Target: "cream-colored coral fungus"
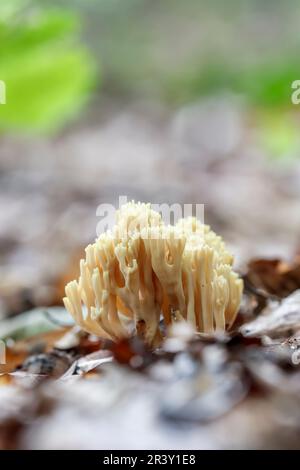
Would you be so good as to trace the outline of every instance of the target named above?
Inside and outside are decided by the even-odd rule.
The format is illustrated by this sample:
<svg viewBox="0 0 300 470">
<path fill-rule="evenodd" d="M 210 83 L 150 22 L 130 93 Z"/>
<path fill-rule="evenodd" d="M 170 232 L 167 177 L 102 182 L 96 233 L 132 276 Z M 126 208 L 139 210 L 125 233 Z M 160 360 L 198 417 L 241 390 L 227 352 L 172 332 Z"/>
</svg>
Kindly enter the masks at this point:
<svg viewBox="0 0 300 470">
<path fill-rule="evenodd" d="M 137 203 L 131 202 L 121 207 L 117 214 L 116 225 L 112 231 L 101 234 L 94 244 L 89 245 L 86 249 L 86 257 L 80 263 L 80 280 L 70 282 L 66 287 L 65 307 L 84 330 L 102 337 L 117 340 L 133 333 L 133 328 L 152 347 L 160 343 L 162 336 L 160 325 L 161 315 L 166 326 L 177 320 L 186 320 L 194 325 L 197 331 L 207 333 L 224 330 L 232 325 L 238 311 L 244 283 L 232 269 L 233 257 L 226 249 L 222 238 L 196 219 L 191 217 L 179 220 L 175 226 L 165 225 L 159 213 L 151 209 L 150 204 Z"/>
</svg>

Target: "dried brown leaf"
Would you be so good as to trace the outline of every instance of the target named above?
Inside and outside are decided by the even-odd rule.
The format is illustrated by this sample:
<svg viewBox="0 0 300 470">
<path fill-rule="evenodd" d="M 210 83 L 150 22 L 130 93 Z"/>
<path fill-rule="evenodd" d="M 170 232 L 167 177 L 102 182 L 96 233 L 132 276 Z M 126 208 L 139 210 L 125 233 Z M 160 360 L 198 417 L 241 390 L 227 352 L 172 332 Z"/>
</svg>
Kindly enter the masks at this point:
<svg viewBox="0 0 300 470">
<path fill-rule="evenodd" d="M 248 271 L 245 277 L 246 280 L 256 288 L 265 290 L 269 294 L 281 297 L 286 297 L 294 291 L 300 288 L 300 256 L 296 256 L 292 264 L 289 264 L 279 259 L 253 259 L 248 264 Z"/>
<path fill-rule="evenodd" d="M 284 334 L 289 335 L 292 331 L 296 331 L 300 329 L 300 290 L 297 290 L 281 302 L 270 301 L 268 307 L 264 310 L 263 314 L 253 321 L 245 324 L 239 329 L 244 336 L 259 337 L 266 335 L 273 337 L 278 337 Z"/>
</svg>

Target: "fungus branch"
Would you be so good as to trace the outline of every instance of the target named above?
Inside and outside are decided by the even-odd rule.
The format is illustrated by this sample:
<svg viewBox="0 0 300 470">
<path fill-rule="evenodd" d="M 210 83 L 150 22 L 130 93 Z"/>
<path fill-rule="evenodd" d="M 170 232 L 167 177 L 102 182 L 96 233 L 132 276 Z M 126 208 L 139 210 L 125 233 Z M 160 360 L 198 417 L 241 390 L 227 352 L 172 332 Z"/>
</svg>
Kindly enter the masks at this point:
<svg viewBox="0 0 300 470">
<path fill-rule="evenodd" d="M 181 219 L 176 226 L 165 226 L 159 214 L 152 210 L 150 204 L 136 204 L 132 202 L 122 207 L 117 214 L 117 223 L 112 232 L 103 233 L 95 242 L 86 248 L 86 259 L 80 262 L 80 280 L 70 282 L 66 287 L 65 306 L 80 326 L 85 330 L 105 338 L 116 340 L 130 334 L 128 319 L 133 322 L 136 332 L 151 346 L 157 346 L 162 338 L 159 326 L 161 311 L 166 325 L 181 318 L 193 324 L 196 330 L 206 333 L 211 333 L 217 330 L 223 331 L 232 325 L 238 310 L 244 284 L 232 270 L 233 257 L 225 248 L 223 240 L 212 231 L 194 218 Z"/>
</svg>

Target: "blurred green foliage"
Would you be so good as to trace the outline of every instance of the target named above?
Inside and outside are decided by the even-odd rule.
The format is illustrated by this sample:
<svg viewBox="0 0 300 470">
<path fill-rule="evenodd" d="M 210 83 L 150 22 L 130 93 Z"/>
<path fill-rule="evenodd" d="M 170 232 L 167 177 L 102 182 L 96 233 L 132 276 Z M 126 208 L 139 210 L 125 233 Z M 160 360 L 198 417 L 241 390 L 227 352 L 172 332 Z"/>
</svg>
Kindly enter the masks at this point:
<svg viewBox="0 0 300 470">
<path fill-rule="evenodd" d="M 86 35 L 89 43 L 103 64 L 105 91 L 115 96 L 122 95 L 162 99 L 175 106 L 194 101 L 200 97 L 225 90 L 242 95 L 250 105 L 265 107 L 290 106 L 290 83 L 300 76 L 299 52 L 300 48 L 299 22 L 300 18 L 300 4 L 298 0 L 268 0 L 264 2 L 257 0 L 187 0 L 166 0 L 162 1 L 144 0 L 43 0 L 47 3 L 55 1 L 59 5 L 73 5 L 84 18 L 88 28 Z"/>
<path fill-rule="evenodd" d="M 281 111 L 265 110 L 256 115 L 256 121 L 259 132 L 259 139 L 261 144 L 273 161 L 278 160 L 288 163 L 299 155 L 300 144 L 299 123 L 291 113 Z"/>
<path fill-rule="evenodd" d="M 297 57 L 289 56 L 280 59 L 270 59 L 261 64 L 250 64 L 249 66 L 233 64 L 220 60 L 215 62 L 207 60 L 205 66 L 202 64 L 198 67 L 194 65 L 169 77 L 167 81 L 166 92 L 167 99 L 173 102 L 180 104 L 194 100 L 195 98 L 224 91 L 234 93 L 242 96 L 249 105 L 262 108 L 291 107 L 291 85 L 295 78 L 300 77 L 300 68 Z"/>
<path fill-rule="evenodd" d="M 0 131 L 23 131 L 39 133 L 52 132 L 61 128 L 66 122 L 80 111 L 88 96 L 93 84 L 95 75 L 95 68 L 92 60 L 86 48 L 79 43 L 79 23 L 77 15 L 67 10 L 50 8 L 41 9 L 36 2 L 21 0 L 1 0 L 0 7 L 0 79 L 6 82 L 6 104 L 0 106 Z"/>
<path fill-rule="evenodd" d="M 95 69 L 101 65 L 101 91 L 116 101 L 132 99 L 160 100 L 172 108 L 196 101 L 204 96 L 230 92 L 239 95 L 257 117 L 265 144 L 273 155 L 287 153 L 295 146 L 297 125 L 285 117 L 287 112 L 296 110 L 291 103 L 291 83 L 300 77 L 299 51 L 300 47 L 299 23 L 300 19 L 300 4 L 298 0 L 279 1 L 241 0 L 167 0 L 161 1 L 139 0 L 0 0 L 0 78 L 7 81 L 7 105 L 0 107 L 0 130 L 23 129 L 38 131 L 50 131 L 59 128 L 80 110 L 88 95 L 92 85 L 100 85 L 95 80 Z M 83 37 L 97 62 L 96 66 L 86 49 L 79 40 L 79 19 L 83 19 Z"/>
<path fill-rule="evenodd" d="M 76 7 L 86 19 L 88 41 L 103 65 L 103 91 L 115 99 L 126 97 L 162 101 L 172 108 L 195 102 L 208 95 L 216 97 L 223 93 L 238 95 L 259 127 L 259 138 L 267 153 L 275 157 L 287 158 L 291 154 L 297 155 L 299 147 L 298 131 L 299 123 L 288 116 L 299 111 L 291 104 L 291 83 L 300 77 L 300 64 L 299 60 L 300 42 L 299 28 L 300 14 L 300 2 L 296 0 L 265 0 L 185 0 L 167 0 L 155 2 L 151 0 L 76 0 Z M 74 0 L 56 0 L 59 4 L 74 5 Z"/>
</svg>

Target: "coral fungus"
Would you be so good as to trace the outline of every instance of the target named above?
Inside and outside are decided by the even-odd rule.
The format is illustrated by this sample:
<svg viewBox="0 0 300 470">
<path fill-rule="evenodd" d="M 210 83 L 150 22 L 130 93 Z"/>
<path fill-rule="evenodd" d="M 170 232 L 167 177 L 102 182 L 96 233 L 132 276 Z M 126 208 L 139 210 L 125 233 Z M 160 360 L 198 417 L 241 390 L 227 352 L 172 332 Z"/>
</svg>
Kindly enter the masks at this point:
<svg viewBox="0 0 300 470">
<path fill-rule="evenodd" d="M 66 287 L 65 305 L 76 321 L 84 330 L 102 337 L 117 340 L 132 333 L 132 327 L 151 346 L 159 345 L 162 335 L 160 324 L 161 314 L 167 326 L 177 320 L 188 320 L 198 332 L 211 333 L 229 328 L 235 319 L 240 303 L 243 287 L 242 281 L 232 269 L 233 257 L 226 249 L 222 238 L 194 218 L 181 219 L 175 226 L 165 225 L 159 213 L 152 210 L 150 204 L 137 203 L 131 202 L 121 207 L 117 214 L 116 225 L 112 231 L 101 234 L 94 244 L 87 246 L 85 259 L 80 262 L 80 280 L 70 282 Z"/>
</svg>

